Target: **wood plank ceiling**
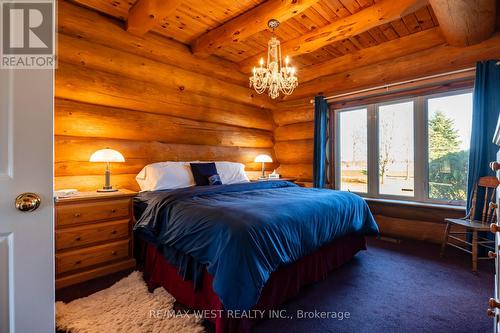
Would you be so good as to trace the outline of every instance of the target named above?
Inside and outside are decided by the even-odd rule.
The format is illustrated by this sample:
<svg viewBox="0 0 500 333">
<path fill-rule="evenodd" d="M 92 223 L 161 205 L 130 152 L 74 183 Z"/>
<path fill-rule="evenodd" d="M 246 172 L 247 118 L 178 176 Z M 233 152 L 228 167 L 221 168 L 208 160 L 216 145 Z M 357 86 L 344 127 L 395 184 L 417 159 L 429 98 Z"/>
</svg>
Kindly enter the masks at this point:
<svg viewBox="0 0 500 333">
<path fill-rule="evenodd" d="M 214 0 L 210 1 L 202 0 L 184 0 L 165 18 L 156 23 L 151 31 L 176 40 L 185 44 L 189 44 L 205 33 L 265 2 L 265 0 Z M 312 52 L 299 55 L 293 58 L 293 63 L 298 69 L 317 64 L 386 42 L 433 28 L 438 26 L 438 22 L 431 7 L 427 5 L 388 23 L 384 23 L 357 35 L 332 43 Z M 276 33 L 282 43 L 297 38 L 331 23 L 359 12 L 385 0 L 320 0 L 308 8 L 282 23 Z M 266 50 L 271 32 L 266 30 L 257 33 L 236 43 L 232 43 L 215 50 L 215 55 L 237 63 L 241 62 Z M 73 0 L 78 4 L 88 7 L 126 22 L 130 10 L 137 0 Z"/>
</svg>

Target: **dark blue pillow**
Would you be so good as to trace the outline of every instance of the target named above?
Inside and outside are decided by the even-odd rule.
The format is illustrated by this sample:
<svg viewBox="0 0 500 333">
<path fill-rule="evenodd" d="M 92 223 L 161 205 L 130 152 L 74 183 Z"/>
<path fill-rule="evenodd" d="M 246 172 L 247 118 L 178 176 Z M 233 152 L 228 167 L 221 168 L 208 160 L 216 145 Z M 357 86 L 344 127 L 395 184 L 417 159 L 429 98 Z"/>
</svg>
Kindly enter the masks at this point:
<svg viewBox="0 0 500 333">
<path fill-rule="evenodd" d="M 210 176 L 216 175 L 218 174 L 215 163 L 190 163 L 191 168 L 194 179 L 197 186 L 203 186 L 208 185 L 210 184 L 209 179 Z"/>
</svg>

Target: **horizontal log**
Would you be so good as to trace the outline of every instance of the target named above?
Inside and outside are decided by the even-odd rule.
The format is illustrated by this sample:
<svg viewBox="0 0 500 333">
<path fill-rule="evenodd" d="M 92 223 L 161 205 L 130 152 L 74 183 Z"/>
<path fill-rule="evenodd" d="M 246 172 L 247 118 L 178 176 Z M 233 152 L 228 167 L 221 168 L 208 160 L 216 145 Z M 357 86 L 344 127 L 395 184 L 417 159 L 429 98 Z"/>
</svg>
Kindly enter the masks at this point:
<svg viewBox="0 0 500 333">
<path fill-rule="evenodd" d="M 81 175 L 79 176 L 59 176 L 54 178 L 54 184 L 55 190 L 75 188 L 80 191 L 93 191 L 99 188 L 102 188 L 104 184 L 104 175 Z M 116 188 L 121 189 L 127 189 L 135 191 L 141 191 L 135 179 L 136 175 L 135 173 L 133 174 L 119 174 L 111 176 L 111 185 Z M 249 171 L 247 173 L 248 177 L 252 180 L 258 179 L 261 173 L 257 171 Z"/>
<path fill-rule="evenodd" d="M 104 187 L 104 175 L 81 175 L 79 176 L 60 176 L 54 178 L 54 184 L 55 190 L 68 189 L 76 189 L 80 191 L 92 191 Z M 139 191 L 140 189 L 135 179 L 136 175 L 135 173 L 133 174 L 120 174 L 111 176 L 111 185 L 116 188 L 121 189 L 128 189 L 134 191 Z"/>
<path fill-rule="evenodd" d="M 312 164 L 313 158 L 313 140 L 299 140 L 295 141 L 288 141 L 276 142 L 275 147 L 275 152 L 278 160 L 280 164 Z"/>
<path fill-rule="evenodd" d="M 112 174 L 137 173 L 147 164 L 164 161 L 227 161 L 245 163 L 246 170 L 255 171 L 261 170 L 261 164 L 253 162 L 255 157 L 260 154 L 268 154 L 275 160 L 273 148 L 248 148 L 179 144 L 171 144 L 154 141 L 136 141 L 89 137 L 76 137 L 55 135 L 55 176 L 82 175 L 98 175 L 103 173 L 103 165 L 99 163 L 91 163 L 87 161 L 93 152 L 104 147 L 110 147 L 119 151 L 125 156 L 125 163 L 113 163 L 112 168 Z M 266 170 L 272 170 L 276 167 L 276 163 L 266 163 Z"/>
<path fill-rule="evenodd" d="M 58 59 L 64 62 L 118 75 L 141 81 L 146 81 L 170 88 L 176 91 L 181 91 L 184 96 L 193 93 L 208 96 L 214 96 L 218 99 L 223 99 L 254 106 L 260 108 L 272 108 L 276 105 L 266 96 L 258 94 L 252 89 L 210 76 L 183 69 L 173 65 L 164 63 L 137 55 L 119 50 L 111 46 L 106 46 L 59 33 L 58 38 Z"/>
<path fill-rule="evenodd" d="M 239 67 L 235 64 L 217 57 L 212 57 L 205 59 L 199 59 L 192 54 L 188 46 L 170 39 L 154 34 L 148 34 L 142 37 L 135 36 L 125 31 L 121 21 L 101 15 L 97 13 L 70 3 L 66 1 L 58 1 L 58 31 L 62 33 L 103 45 L 158 61 L 178 66 L 184 69 L 223 79 L 229 82 L 235 82 L 244 86 L 248 86 L 248 76 L 238 71 Z"/>
<path fill-rule="evenodd" d="M 211 97 L 190 93 L 185 93 L 181 90 L 175 90 L 153 83 L 126 78 L 122 76 L 90 69 L 80 65 L 74 65 L 59 61 L 58 68 L 56 72 L 56 82 L 55 97 L 87 103 L 165 114 L 197 120 L 225 124 L 230 124 L 245 127 L 272 130 L 274 126 L 271 115 L 267 110 L 255 108 Z"/>
<path fill-rule="evenodd" d="M 296 123 L 278 127 L 275 130 L 274 135 L 275 141 L 284 141 L 295 140 L 314 139 L 314 123 L 311 121 L 306 122 Z"/>
<path fill-rule="evenodd" d="M 493 37 L 476 45 L 462 48 L 450 46 L 440 46 L 391 60 L 383 61 L 373 65 L 358 68 L 341 73 L 322 77 L 308 82 L 299 86 L 290 98 L 297 99 L 323 94 L 327 95 L 348 92 L 356 89 L 360 89 L 433 75 L 474 66 L 477 61 L 485 60 L 498 57 L 500 53 L 500 33 Z"/>
<path fill-rule="evenodd" d="M 156 141 L 173 143 L 198 144 L 220 146 L 228 146 L 268 148 L 273 147 L 272 132 L 192 120 L 164 115 L 79 103 L 67 100 L 56 99 L 55 108 L 55 135 L 61 135 L 125 139 L 141 141 Z"/>
<path fill-rule="evenodd" d="M 393 21 L 413 12 L 427 4 L 426 0 L 382 0 L 352 15 L 341 18 L 294 39 L 281 43 L 282 55 L 294 56 L 312 52 L 332 43 L 350 38 L 360 34 L 378 26 Z M 250 72 L 251 68 L 257 64 L 260 58 L 265 57 L 266 53 L 262 53 L 246 59 L 239 64 L 243 72 Z"/>
<path fill-rule="evenodd" d="M 448 92 L 452 90 L 460 90 L 474 88 L 475 70 L 462 72 L 442 77 L 412 82 L 407 84 L 403 84 L 393 88 L 383 88 L 372 91 L 368 93 L 361 93 L 348 96 L 330 101 L 330 108 L 334 110 L 338 109 L 355 107 L 369 104 L 373 104 L 385 102 L 389 98 L 393 100 Z"/>
<path fill-rule="evenodd" d="M 288 101 L 279 103 L 276 109 L 273 110 L 273 116 L 275 123 L 279 126 L 284 126 L 290 124 L 312 121 L 314 120 L 314 106 L 310 103 L 310 99 L 308 99 L 303 101 L 305 105 L 296 107 L 284 107 L 285 104 L 288 104 Z M 296 102 L 296 100 L 292 100 L 291 102 Z"/>
<path fill-rule="evenodd" d="M 303 182 L 311 182 L 313 176 L 312 174 L 313 168 L 312 164 L 280 164 L 279 169 L 278 167 L 278 172 L 282 177 L 286 177 L 297 178 L 298 181 Z"/>
<path fill-rule="evenodd" d="M 299 79 L 303 83 L 327 75 L 343 72 L 347 69 L 351 69 L 377 63 L 378 62 L 403 56 L 412 53 L 428 49 L 446 43 L 438 27 L 436 27 L 379 44 L 379 45 L 359 50 L 318 64 L 314 64 L 300 69 Z"/>
<path fill-rule="evenodd" d="M 233 45 L 259 32 L 267 29 L 267 23 L 271 18 L 283 22 L 297 15 L 319 1 L 320 0 L 269 0 L 228 21 L 214 29 L 200 36 L 191 43 L 191 47 L 194 54 L 199 55 L 205 55 L 212 54 L 225 45 L 232 43 Z"/>
<path fill-rule="evenodd" d="M 495 30 L 496 10 L 496 0 L 429 0 L 440 26 L 447 41 L 450 45 L 457 46 L 466 46 L 478 43 L 490 37 Z"/>
</svg>

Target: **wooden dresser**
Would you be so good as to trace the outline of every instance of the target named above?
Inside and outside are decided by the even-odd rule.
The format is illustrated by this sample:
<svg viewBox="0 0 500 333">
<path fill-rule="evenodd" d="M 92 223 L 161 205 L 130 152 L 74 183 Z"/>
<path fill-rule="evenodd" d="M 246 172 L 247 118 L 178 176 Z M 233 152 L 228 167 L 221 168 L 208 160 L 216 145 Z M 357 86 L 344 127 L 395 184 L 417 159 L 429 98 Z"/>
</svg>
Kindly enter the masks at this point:
<svg viewBox="0 0 500 333">
<path fill-rule="evenodd" d="M 104 193 L 92 192 L 80 192 L 77 196 L 55 199 L 55 250 L 56 272 L 56 289 L 61 288 L 126 269 L 134 267 L 132 231 L 133 221 L 133 212 L 132 199 L 136 192 L 121 190 L 117 192 Z"/>
</svg>

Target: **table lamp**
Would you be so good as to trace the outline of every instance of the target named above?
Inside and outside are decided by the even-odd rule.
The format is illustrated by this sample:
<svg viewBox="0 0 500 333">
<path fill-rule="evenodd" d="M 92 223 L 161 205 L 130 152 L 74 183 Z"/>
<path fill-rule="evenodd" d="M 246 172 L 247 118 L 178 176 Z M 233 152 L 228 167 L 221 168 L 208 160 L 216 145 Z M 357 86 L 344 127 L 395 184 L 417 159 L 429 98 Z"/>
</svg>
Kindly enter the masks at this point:
<svg viewBox="0 0 500 333">
<path fill-rule="evenodd" d="M 254 162 L 258 162 L 262 163 L 262 173 L 260 178 L 258 179 L 266 179 L 264 172 L 264 166 L 266 162 L 273 162 L 272 158 L 268 155 L 264 154 L 261 154 L 257 156 L 256 157 L 254 161 Z"/>
<path fill-rule="evenodd" d="M 114 189 L 110 184 L 110 174 L 111 176 L 110 167 L 110 162 L 125 162 L 124 156 L 119 152 L 109 148 L 105 148 L 107 149 L 102 149 L 97 151 L 92 154 L 89 160 L 91 162 L 106 162 L 105 179 L 105 184 L 103 188 L 96 191 L 99 192 L 114 192 L 118 190 Z"/>
</svg>

